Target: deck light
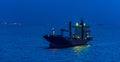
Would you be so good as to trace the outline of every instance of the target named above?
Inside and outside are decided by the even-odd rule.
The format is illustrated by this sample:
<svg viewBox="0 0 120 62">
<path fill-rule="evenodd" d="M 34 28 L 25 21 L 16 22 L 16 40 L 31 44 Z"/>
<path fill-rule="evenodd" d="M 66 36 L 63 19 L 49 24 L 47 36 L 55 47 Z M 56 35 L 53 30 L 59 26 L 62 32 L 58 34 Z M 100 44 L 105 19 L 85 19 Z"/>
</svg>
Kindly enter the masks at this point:
<svg viewBox="0 0 120 62">
<path fill-rule="evenodd" d="M 79 26 L 79 24 L 80 23 L 76 22 L 76 26 Z"/>
<path fill-rule="evenodd" d="M 83 25 L 86 26 L 85 22 Z"/>
</svg>

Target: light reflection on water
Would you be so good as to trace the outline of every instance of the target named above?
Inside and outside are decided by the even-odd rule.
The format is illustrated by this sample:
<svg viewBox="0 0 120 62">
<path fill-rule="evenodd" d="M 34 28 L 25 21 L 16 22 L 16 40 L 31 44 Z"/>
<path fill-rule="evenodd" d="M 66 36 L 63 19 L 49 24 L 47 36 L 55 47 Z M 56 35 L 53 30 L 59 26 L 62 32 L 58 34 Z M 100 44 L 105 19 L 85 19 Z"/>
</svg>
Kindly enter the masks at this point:
<svg viewBox="0 0 120 62">
<path fill-rule="evenodd" d="M 85 52 L 87 52 L 91 45 L 85 45 L 81 46 L 78 46 L 72 47 L 72 49 L 76 56 L 77 55 L 81 55 Z"/>
<path fill-rule="evenodd" d="M 58 49 L 56 48 L 47 50 L 47 55 L 48 59 L 49 59 L 53 60 L 50 62 L 54 61 L 52 62 L 60 62 L 58 61 L 67 62 L 65 61 L 72 62 L 74 59 L 74 62 L 80 62 L 84 61 L 84 57 L 88 57 L 88 55 L 87 55 L 90 49 L 91 45 L 84 45 L 82 46 L 77 46 L 68 48 L 64 48 Z"/>
<path fill-rule="evenodd" d="M 57 52 L 61 50 L 66 50 L 70 52 L 70 51 L 76 55 L 78 55 L 83 54 L 83 53 L 88 51 L 88 49 L 92 46 L 90 45 L 83 45 L 81 46 L 76 46 L 68 48 L 64 48 L 60 49 L 54 48 L 50 49 L 53 53 Z"/>
</svg>

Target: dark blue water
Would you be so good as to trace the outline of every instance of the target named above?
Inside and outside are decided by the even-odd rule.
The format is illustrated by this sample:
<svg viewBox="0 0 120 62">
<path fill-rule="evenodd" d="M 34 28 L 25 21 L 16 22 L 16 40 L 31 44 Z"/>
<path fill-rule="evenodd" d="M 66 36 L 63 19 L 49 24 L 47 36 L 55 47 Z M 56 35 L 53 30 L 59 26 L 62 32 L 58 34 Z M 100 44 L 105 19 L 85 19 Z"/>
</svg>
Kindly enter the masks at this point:
<svg viewBox="0 0 120 62">
<path fill-rule="evenodd" d="M 120 59 L 120 37 L 119 39 L 120 33 L 120 22 L 119 24 L 120 11 L 119 13 L 120 7 L 119 0 L 105 0 L 107 1 L 101 0 L 100 1 L 94 0 L 83 0 L 85 1 L 79 0 L 42 0 L 1 0 L 0 3 L 0 9 L 1 7 L 0 14 L 0 62 L 120 62 L 119 57 Z M 92 41 L 87 44 L 91 44 L 90 45 L 84 46 L 80 46 L 68 48 L 60 49 L 45 49 L 48 47 L 48 43 L 43 37 L 44 34 L 50 33 L 51 28 L 54 27 L 58 34 L 60 28 L 69 28 L 67 27 L 67 23 L 71 20 L 74 24 L 76 21 L 80 21 L 80 20 L 83 16 L 86 23 L 87 22 L 90 26 L 91 24 L 91 33 L 93 37 L 94 37 Z"/>
</svg>

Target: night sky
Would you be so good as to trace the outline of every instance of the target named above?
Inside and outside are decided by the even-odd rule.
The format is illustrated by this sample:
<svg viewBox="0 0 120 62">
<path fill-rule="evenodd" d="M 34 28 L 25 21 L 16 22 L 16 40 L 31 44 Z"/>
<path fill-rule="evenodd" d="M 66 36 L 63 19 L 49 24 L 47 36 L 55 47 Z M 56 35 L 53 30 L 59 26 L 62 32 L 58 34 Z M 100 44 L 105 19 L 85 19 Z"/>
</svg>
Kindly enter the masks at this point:
<svg viewBox="0 0 120 62">
<path fill-rule="evenodd" d="M 32 22 L 38 22 L 42 23 L 49 22 L 56 23 L 58 22 L 63 23 L 60 21 L 66 21 L 64 22 L 72 20 L 77 21 L 75 20 L 79 21 L 82 18 L 86 19 L 84 20 L 88 20 L 90 21 L 89 24 L 92 20 L 92 23 L 112 23 L 110 22 L 114 23 L 119 22 L 120 7 L 118 6 L 120 6 L 119 2 L 120 2 L 119 0 L 98 0 L 100 1 L 96 0 L 0 0 L 0 21 L 16 21 L 29 22 L 27 23 Z"/>
</svg>

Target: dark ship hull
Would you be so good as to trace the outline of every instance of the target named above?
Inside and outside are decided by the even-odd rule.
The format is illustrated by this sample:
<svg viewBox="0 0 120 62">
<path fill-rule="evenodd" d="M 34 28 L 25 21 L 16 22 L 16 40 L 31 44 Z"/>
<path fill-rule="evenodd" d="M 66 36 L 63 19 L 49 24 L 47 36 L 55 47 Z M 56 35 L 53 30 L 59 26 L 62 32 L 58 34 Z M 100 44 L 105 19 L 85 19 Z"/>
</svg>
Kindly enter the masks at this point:
<svg viewBox="0 0 120 62">
<path fill-rule="evenodd" d="M 64 37 L 60 35 L 54 35 L 56 36 L 50 35 L 45 35 L 44 37 L 50 44 L 50 48 L 60 48 L 71 47 L 75 46 L 86 45 L 88 41 L 92 40 L 92 38 L 90 38 L 86 40 L 79 40 L 72 38 L 74 39 L 72 39 L 65 37 Z"/>
<path fill-rule="evenodd" d="M 50 44 L 50 48 L 63 48 L 67 47 L 78 46 L 87 44 L 88 41 L 92 40 L 92 38 L 89 33 L 90 32 L 87 28 L 89 27 L 85 25 L 87 24 L 84 24 L 83 20 L 82 19 L 80 24 L 78 23 L 77 22 L 76 26 L 72 26 L 72 24 L 73 23 L 69 22 L 69 30 L 61 29 L 61 35 L 55 35 L 55 31 L 53 28 L 52 33 L 51 35 L 45 35 L 44 37 Z M 69 36 L 65 37 L 63 34 L 63 32 L 68 32 L 69 34 Z M 72 27 L 76 28 L 75 29 L 75 33 L 73 35 L 72 31 Z"/>
</svg>

